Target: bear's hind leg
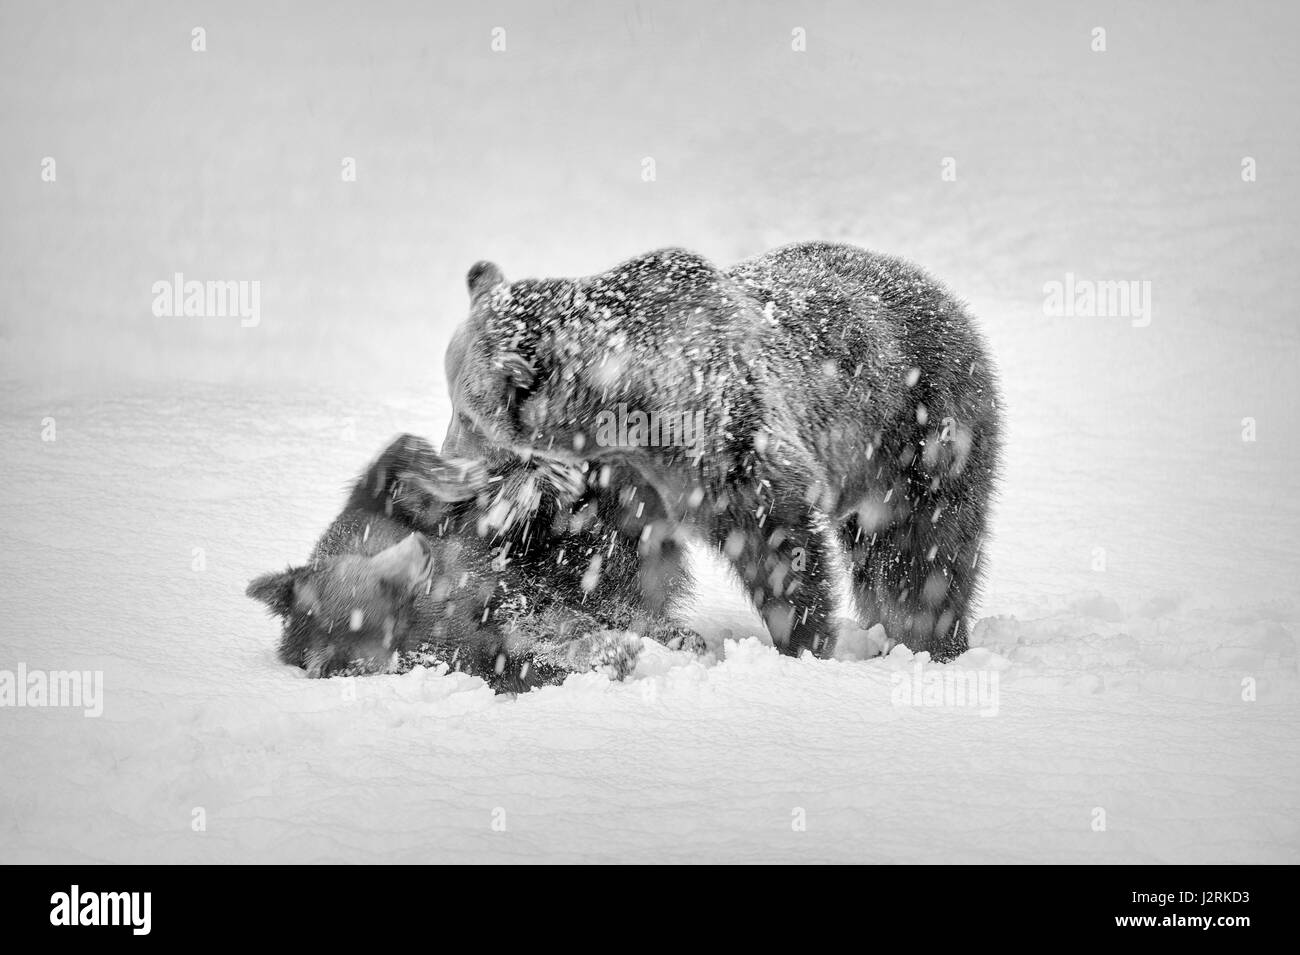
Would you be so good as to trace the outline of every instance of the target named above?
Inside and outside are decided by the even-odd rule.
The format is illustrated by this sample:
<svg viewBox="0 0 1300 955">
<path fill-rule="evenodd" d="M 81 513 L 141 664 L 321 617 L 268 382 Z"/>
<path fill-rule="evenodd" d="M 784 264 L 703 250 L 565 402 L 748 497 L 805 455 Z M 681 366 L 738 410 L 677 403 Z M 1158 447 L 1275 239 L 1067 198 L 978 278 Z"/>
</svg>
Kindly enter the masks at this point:
<svg viewBox="0 0 1300 955">
<path fill-rule="evenodd" d="M 852 518 L 841 527 L 841 538 L 850 563 L 854 595 L 865 626 L 882 623 L 888 635 L 914 651 L 928 650 L 936 660 L 948 660 L 961 654 L 968 648 L 968 609 L 977 592 L 980 570 L 978 562 L 984 527 L 984 502 L 966 494 L 949 497 L 931 493 L 924 483 L 910 495 L 911 507 L 892 524 L 869 533 Z"/>
</svg>

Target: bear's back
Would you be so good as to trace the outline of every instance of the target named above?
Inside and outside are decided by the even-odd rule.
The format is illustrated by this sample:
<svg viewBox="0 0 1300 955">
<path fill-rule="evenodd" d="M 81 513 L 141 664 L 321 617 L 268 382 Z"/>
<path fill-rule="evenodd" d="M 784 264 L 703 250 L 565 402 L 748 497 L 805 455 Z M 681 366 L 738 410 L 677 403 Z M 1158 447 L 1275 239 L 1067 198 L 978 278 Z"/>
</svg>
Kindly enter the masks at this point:
<svg viewBox="0 0 1300 955">
<path fill-rule="evenodd" d="M 858 381 L 871 390 L 877 403 L 891 404 L 899 412 L 927 402 L 970 417 L 988 417 L 994 397 L 993 371 L 982 337 L 962 304 L 943 284 L 907 260 L 848 245 L 825 242 L 807 242 L 781 248 L 738 264 L 727 273 L 765 307 L 782 330 L 792 352 L 801 356 L 809 374 L 838 371 L 854 392 Z"/>
</svg>

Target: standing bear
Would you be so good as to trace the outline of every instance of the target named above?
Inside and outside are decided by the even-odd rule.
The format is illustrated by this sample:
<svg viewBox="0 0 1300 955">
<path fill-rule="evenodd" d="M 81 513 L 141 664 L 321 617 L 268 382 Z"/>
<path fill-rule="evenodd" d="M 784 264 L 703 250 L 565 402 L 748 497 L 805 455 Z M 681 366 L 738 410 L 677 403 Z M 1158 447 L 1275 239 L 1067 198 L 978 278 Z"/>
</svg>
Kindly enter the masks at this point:
<svg viewBox="0 0 1300 955">
<path fill-rule="evenodd" d="M 940 284 L 908 262 L 846 245 L 815 242 L 785 247 L 724 270 L 688 250 L 668 249 L 647 253 L 593 277 L 508 282 L 494 263 L 480 262 L 469 271 L 470 314 L 453 341 L 448 362 L 456 416 L 453 432 L 522 456 L 635 476 L 631 493 L 642 495 L 645 521 L 638 542 L 642 581 L 653 603 L 656 580 L 670 593 L 682 592 L 682 533 L 693 530 L 727 555 L 782 652 L 830 655 L 834 642 L 835 581 L 845 560 L 862 625 L 882 624 L 891 639 L 946 660 L 965 650 L 999 448 L 999 407 L 994 371 L 981 336 L 960 302 Z"/>
</svg>

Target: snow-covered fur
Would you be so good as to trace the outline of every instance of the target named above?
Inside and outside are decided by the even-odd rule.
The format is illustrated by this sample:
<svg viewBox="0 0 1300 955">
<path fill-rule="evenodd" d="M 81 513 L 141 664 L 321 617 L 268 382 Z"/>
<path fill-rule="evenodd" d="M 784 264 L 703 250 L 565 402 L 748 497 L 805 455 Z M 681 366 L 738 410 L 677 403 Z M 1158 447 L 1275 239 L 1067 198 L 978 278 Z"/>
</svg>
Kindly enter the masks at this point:
<svg viewBox="0 0 1300 955">
<path fill-rule="evenodd" d="M 446 352 L 447 377 L 453 398 L 453 417 L 443 444 L 443 453 L 461 458 L 481 460 L 491 471 L 513 475 L 513 482 L 503 486 L 494 498 L 498 525 L 502 508 L 510 515 L 526 514 L 527 521 L 516 520 L 511 539 L 512 553 L 541 580 L 572 590 L 572 584 L 557 576 L 559 569 L 543 567 L 557 557 L 561 566 L 581 566 L 585 583 L 600 595 L 612 595 L 613 602 L 635 607 L 637 621 L 658 635 L 666 628 L 673 635 L 687 634 L 687 645 L 699 650 L 702 646 L 697 636 L 679 626 L 681 613 L 691 595 L 684 542 L 662 531 L 672 525 L 658 490 L 625 462 L 610 458 L 592 469 L 586 461 L 579 462 L 582 478 L 581 499 L 567 524 L 551 519 L 554 497 L 539 502 L 538 490 L 547 491 L 555 481 L 531 482 L 527 477 L 551 474 L 555 461 L 524 450 L 525 461 L 513 450 L 492 445 L 463 411 L 468 375 L 479 373 L 465 361 L 464 338 L 459 335 Z"/>
<path fill-rule="evenodd" d="M 644 529 L 640 557 L 653 566 L 664 544 L 676 548 L 682 526 L 692 525 L 727 555 L 784 652 L 831 652 L 835 552 L 848 555 L 854 598 L 866 626 L 881 623 L 892 638 L 945 659 L 966 649 L 968 608 L 979 584 L 979 553 L 998 454 L 999 411 L 994 372 L 979 334 L 963 307 L 944 287 L 909 262 L 844 245 L 808 243 L 783 248 L 722 271 L 697 254 L 675 248 L 651 252 L 590 278 L 506 281 L 495 264 L 480 262 L 469 273 L 471 312 L 451 345 L 453 400 L 462 425 L 497 446 L 555 461 L 631 468 L 654 494 L 658 515 Z"/>
<path fill-rule="evenodd" d="M 305 668 L 310 676 L 380 672 L 410 663 L 439 661 L 482 677 L 499 690 L 517 691 L 596 666 L 620 678 L 634 665 L 638 643 L 629 630 L 667 642 L 694 636 L 662 619 L 639 613 L 634 547 L 631 566 L 608 557 L 607 539 L 618 534 L 615 511 L 597 505 L 577 469 L 528 464 L 501 453 L 475 459 L 442 456 L 426 440 L 406 434 L 395 440 L 358 478 L 342 511 L 315 546 L 308 565 L 258 577 L 247 590 L 284 620 L 279 655 L 284 662 Z"/>
</svg>

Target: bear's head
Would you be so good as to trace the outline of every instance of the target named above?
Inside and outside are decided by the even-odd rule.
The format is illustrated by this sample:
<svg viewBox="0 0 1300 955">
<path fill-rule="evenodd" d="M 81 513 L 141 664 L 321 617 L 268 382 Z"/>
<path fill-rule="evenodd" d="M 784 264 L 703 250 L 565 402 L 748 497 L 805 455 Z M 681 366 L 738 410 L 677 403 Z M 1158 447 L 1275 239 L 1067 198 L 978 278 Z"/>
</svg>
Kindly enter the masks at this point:
<svg viewBox="0 0 1300 955">
<path fill-rule="evenodd" d="M 480 499 L 492 485 L 483 460 L 442 456 L 425 439 L 405 433 L 397 438 L 357 477 L 342 513 L 322 538 L 309 564 L 255 578 L 246 594 L 264 603 L 283 623 L 279 654 L 283 662 L 304 668 L 313 677 L 353 672 L 377 672 L 388 668 L 398 651 L 431 635 L 434 621 L 442 619 L 456 581 L 487 560 L 478 557 L 474 536 L 455 530 L 464 514 L 472 517 Z"/>
<path fill-rule="evenodd" d="M 561 521 L 567 528 L 569 511 L 585 490 L 584 477 L 577 469 L 541 459 L 526 464 L 508 453 L 493 452 L 481 457 L 451 457 L 440 454 L 425 439 L 404 434 L 393 441 L 356 480 L 343 512 L 323 537 L 310 564 L 260 576 L 249 585 L 246 594 L 262 602 L 283 622 L 279 651 L 282 662 L 304 668 L 311 677 L 379 672 L 390 668 L 398 652 L 426 642 L 455 644 L 481 631 L 485 609 L 497 589 L 505 557 L 527 549 L 543 528 Z"/>
<path fill-rule="evenodd" d="M 724 431 L 728 377 L 742 386 L 747 371 L 736 368 L 736 344 L 753 335 L 754 307 L 709 261 L 683 250 L 667 249 L 641 256 L 604 273 L 581 279 L 507 281 L 496 264 L 480 261 L 468 273 L 470 313 L 448 349 L 447 372 L 457 412 L 491 443 L 514 451 L 569 462 L 641 454 L 656 458 L 703 454 L 705 445 Z"/>
<path fill-rule="evenodd" d="M 397 652 L 404 647 L 418 623 L 417 601 L 431 581 L 433 563 L 431 542 L 419 532 L 410 532 L 396 542 L 371 553 L 344 553 L 277 573 L 266 574 L 249 583 L 247 595 L 261 601 L 284 622 L 279 652 L 282 661 L 305 669 L 309 677 L 380 672 L 389 669 Z"/>
</svg>

